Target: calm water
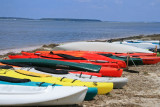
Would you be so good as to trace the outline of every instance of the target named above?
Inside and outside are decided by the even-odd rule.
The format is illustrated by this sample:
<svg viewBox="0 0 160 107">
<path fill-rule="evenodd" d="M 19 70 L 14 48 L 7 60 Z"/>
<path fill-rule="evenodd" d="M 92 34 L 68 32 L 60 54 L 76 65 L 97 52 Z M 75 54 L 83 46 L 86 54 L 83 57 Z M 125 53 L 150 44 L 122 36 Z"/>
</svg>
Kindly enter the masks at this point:
<svg viewBox="0 0 160 107">
<path fill-rule="evenodd" d="M 58 43 L 74 41 L 88 40 L 101 39 L 106 39 L 113 38 L 130 36 L 142 34 L 153 34 L 160 33 L 160 23 L 127 23 L 101 22 L 78 22 L 50 21 L 30 20 L 0 20 L 0 50 L 4 49 L 19 48 L 23 47 L 39 45 L 53 43 Z"/>
</svg>

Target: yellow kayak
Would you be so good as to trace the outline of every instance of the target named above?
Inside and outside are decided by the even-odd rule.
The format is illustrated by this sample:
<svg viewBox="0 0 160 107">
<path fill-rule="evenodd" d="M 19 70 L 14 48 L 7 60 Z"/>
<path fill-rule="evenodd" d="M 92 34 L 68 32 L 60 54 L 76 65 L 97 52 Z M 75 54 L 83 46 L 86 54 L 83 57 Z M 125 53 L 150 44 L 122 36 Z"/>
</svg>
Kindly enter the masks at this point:
<svg viewBox="0 0 160 107">
<path fill-rule="evenodd" d="M 109 92 L 113 89 L 113 83 L 109 83 L 95 82 L 83 82 L 79 80 L 59 77 L 55 77 L 48 75 L 44 74 L 44 75 L 39 73 L 29 72 L 31 71 L 18 70 L 2 69 L 0 71 L 0 75 L 12 77 L 17 78 L 26 79 L 30 79 L 31 81 L 38 82 L 44 82 L 48 83 L 57 84 L 65 86 L 81 86 L 94 87 L 98 88 L 98 94 L 105 94 Z"/>
</svg>

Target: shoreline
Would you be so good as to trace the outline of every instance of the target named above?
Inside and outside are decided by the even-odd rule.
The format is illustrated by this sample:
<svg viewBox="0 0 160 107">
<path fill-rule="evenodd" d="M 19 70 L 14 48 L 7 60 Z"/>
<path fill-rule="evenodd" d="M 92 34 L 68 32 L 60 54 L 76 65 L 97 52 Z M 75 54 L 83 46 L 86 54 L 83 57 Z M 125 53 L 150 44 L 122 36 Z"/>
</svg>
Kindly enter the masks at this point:
<svg viewBox="0 0 160 107">
<path fill-rule="evenodd" d="M 4 55 L 10 53 L 20 53 L 22 51 L 29 51 L 34 50 L 38 48 L 41 48 L 43 46 L 41 45 L 39 46 L 32 46 L 28 47 L 18 48 L 8 49 L 0 50 L 0 55 Z"/>
<path fill-rule="evenodd" d="M 118 38 L 120 37 L 109 39 L 105 39 L 99 40 L 101 39 L 94 40 L 90 40 L 92 41 L 95 42 L 93 41 L 99 42 L 97 41 L 102 42 L 106 42 L 112 40 L 110 41 L 115 41 L 128 40 L 135 39 L 148 40 L 160 40 L 160 34 L 157 34 L 145 35 L 142 34 L 137 36 L 136 35 L 134 36 L 122 37 Z"/>
<path fill-rule="evenodd" d="M 17 54 L 21 52 L 22 51 L 30 51 L 34 52 L 36 50 L 52 50 L 52 48 L 60 44 L 68 43 L 69 42 L 64 42 L 62 43 L 56 44 L 54 43 L 50 44 L 46 44 L 37 46 L 33 46 L 21 48 L 13 49 L 8 49 L 0 50 L 0 58 L 7 55 L 12 54 Z M 118 38 L 108 39 L 104 39 L 100 40 L 102 39 L 92 40 L 88 40 L 86 41 L 96 42 L 100 42 L 115 41 L 119 41 L 124 40 L 135 39 L 150 40 L 160 40 L 160 34 L 154 34 L 150 35 L 143 35 L 133 36 Z"/>
</svg>

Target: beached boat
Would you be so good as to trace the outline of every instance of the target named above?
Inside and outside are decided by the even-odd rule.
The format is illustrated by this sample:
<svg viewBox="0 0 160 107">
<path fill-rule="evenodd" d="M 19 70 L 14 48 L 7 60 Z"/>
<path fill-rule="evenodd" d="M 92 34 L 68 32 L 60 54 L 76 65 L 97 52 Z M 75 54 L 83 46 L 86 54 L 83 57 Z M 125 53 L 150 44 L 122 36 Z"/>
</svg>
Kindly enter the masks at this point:
<svg viewBox="0 0 160 107">
<path fill-rule="evenodd" d="M 126 53 L 112 52 L 108 52 L 94 51 L 80 51 L 72 50 L 74 51 L 70 50 L 59 50 L 55 51 L 36 51 L 35 54 L 42 54 L 40 53 L 49 54 L 50 52 L 57 53 L 62 53 L 60 52 L 68 54 L 73 53 L 77 53 L 81 54 L 88 53 L 98 53 L 111 54 L 118 56 L 128 55 L 131 56 L 157 56 L 157 53 L 133 53 L 135 52 Z M 23 55 L 23 52 L 22 53 Z"/>
<path fill-rule="evenodd" d="M 137 53 L 138 54 L 134 53 L 136 54 L 131 54 L 117 53 L 118 54 L 114 53 L 111 55 L 115 55 L 110 57 L 113 58 L 111 57 L 116 58 L 117 58 L 121 60 L 125 60 L 125 62 L 127 62 L 126 58 L 127 60 L 127 56 L 130 56 L 129 60 L 127 61 L 129 61 L 129 65 L 132 64 L 130 65 L 134 64 L 136 65 L 149 64 L 155 64 L 159 62 L 160 62 L 160 57 L 154 56 L 155 54 L 156 56 L 156 53 L 152 56 L 148 54 L 148 56 L 146 55 L 145 57 L 145 54 L 141 54 Z M 97 53 L 103 55 L 107 55 L 109 54 L 103 53 Z"/>
<path fill-rule="evenodd" d="M 91 76 L 102 77 L 102 74 L 100 73 L 89 72 L 81 71 L 68 70 L 64 69 L 55 69 L 43 67 L 46 69 L 49 69 L 45 71 L 46 73 L 57 74 L 74 74 L 72 73 L 77 74 L 83 73 L 82 74 L 87 77 Z M 13 69 L 13 66 L 14 65 L 8 65 L 1 63 L 0 64 L 0 68 L 3 69 L 11 69 L 9 68 Z M 21 65 L 20 67 L 18 66 L 14 66 L 14 67 L 18 68 L 17 67 L 19 68 L 22 67 Z M 33 67 L 28 67 L 30 68 L 26 70 L 28 70 Z M 42 67 L 35 67 L 38 68 L 44 68 Z"/>
<path fill-rule="evenodd" d="M 94 53 L 98 53 L 107 54 L 111 54 L 117 56 L 152 56 L 156 57 L 157 55 L 157 53 L 123 53 L 109 52 L 91 52 Z"/>
<path fill-rule="evenodd" d="M 53 105 L 68 105 L 77 104 L 81 103 L 84 99 L 87 91 L 87 87 L 73 87 L 65 86 L 61 87 L 57 86 L 53 87 L 52 86 L 44 87 L 23 86 L 13 85 L 4 85 L 0 84 L 0 106 L 27 106 L 25 105 L 32 106 L 36 106 Z"/>
<path fill-rule="evenodd" d="M 4 76 L 0 76 L 0 84 L 11 85 L 15 85 L 30 86 L 44 87 L 51 86 L 63 86 L 61 85 L 54 84 L 42 82 L 33 82 L 29 79 L 22 79 L 10 77 Z M 84 100 L 91 100 L 96 96 L 98 91 L 97 88 L 91 88 L 89 87 L 87 91 L 87 93 Z M 38 74 L 41 75 L 43 74 Z"/>
<path fill-rule="evenodd" d="M 13 70 L 4 69 L 0 70 L 0 75 L 3 76 L 7 76 L 17 78 L 24 79 L 24 78 L 32 80 L 30 81 L 39 82 L 44 82 L 48 83 L 61 85 L 66 86 L 79 86 L 94 87 L 98 89 L 98 94 L 105 94 L 109 92 L 113 89 L 113 83 L 95 82 L 97 83 L 93 82 L 83 82 L 79 80 L 66 78 L 58 77 L 43 77 L 38 74 L 34 72 L 31 72 L 23 70 Z"/>
<path fill-rule="evenodd" d="M 51 75 L 55 77 L 59 77 L 68 78 L 75 79 L 88 82 L 102 82 L 113 83 L 114 88 L 121 88 L 127 84 L 128 80 L 127 78 L 121 78 L 115 77 L 117 78 L 105 77 L 89 76 L 82 74 L 84 73 L 76 74 L 64 74 L 66 75 L 58 74 L 59 75 L 48 73 L 45 71 L 49 70 L 48 68 L 43 68 L 37 67 L 39 68 L 34 69 L 36 68 L 31 68 L 31 69 L 27 68 L 23 68 L 23 70 L 27 70 L 29 69 L 29 71 L 38 73 L 42 74 L 46 74 Z M 51 70 L 52 70 L 54 69 L 50 69 Z M 17 69 L 16 67 L 15 69 Z"/>
<path fill-rule="evenodd" d="M 108 57 L 114 59 L 125 61 L 127 64 L 127 56 L 116 56 L 112 54 L 98 53 L 97 54 Z M 128 58 L 128 65 L 143 65 L 143 60 L 140 58 Z"/>
<path fill-rule="evenodd" d="M 116 41 L 118 42 L 113 42 L 111 43 L 120 44 L 127 45 L 136 47 L 146 49 L 152 49 L 156 47 L 156 45 L 158 49 L 159 47 L 160 46 L 150 43 L 149 43 L 145 42 L 147 43 L 139 42 L 126 41 L 120 42 L 122 41 Z"/>
<path fill-rule="evenodd" d="M 147 50 L 131 46 L 129 46 L 121 44 L 108 43 L 100 42 L 71 42 L 73 43 L 68 43 L 60 45 L 55 47 L 54 50 L 77 50 L 90 51 L 94 51 L 109 52 L 119 52 L 123 53 L 132 52 L 148 53 L 152 53 L 151 51 L 147 51 Z"/>
<path fill-rule="evenodd" d="M 128 40 L 129 42 L 133 42 L 137 43 L 135 42 L 140 43 L 150 43 L 154 44 L 159 45 L 160 41 L 158 40 Z"/>
</svg>

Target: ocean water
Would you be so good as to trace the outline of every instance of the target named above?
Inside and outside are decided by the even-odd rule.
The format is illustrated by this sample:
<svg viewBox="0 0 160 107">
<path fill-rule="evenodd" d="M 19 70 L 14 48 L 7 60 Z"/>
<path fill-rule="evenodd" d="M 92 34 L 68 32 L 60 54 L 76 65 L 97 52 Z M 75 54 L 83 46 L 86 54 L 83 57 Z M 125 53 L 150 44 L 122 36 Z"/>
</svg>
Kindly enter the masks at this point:
<svg viewBox="0 0 160 107">
<path fill-rule="evenodd" d="M 83 22 L 65 21 L 61 21 L 41 20 L 0 20 L 0 50 L 10 49 L 27 47 L 30 46 L 34 46 L 53 43 L 59 43 L 75 41 L 91 40 L 100 39 L 109 39 L 114 38 L 131 36 L 145 34 L 143 35 L 152 34 L 159 34 L 160 32 L 160 23 L 142 23 L 118 22 Z"/>
</svg>

